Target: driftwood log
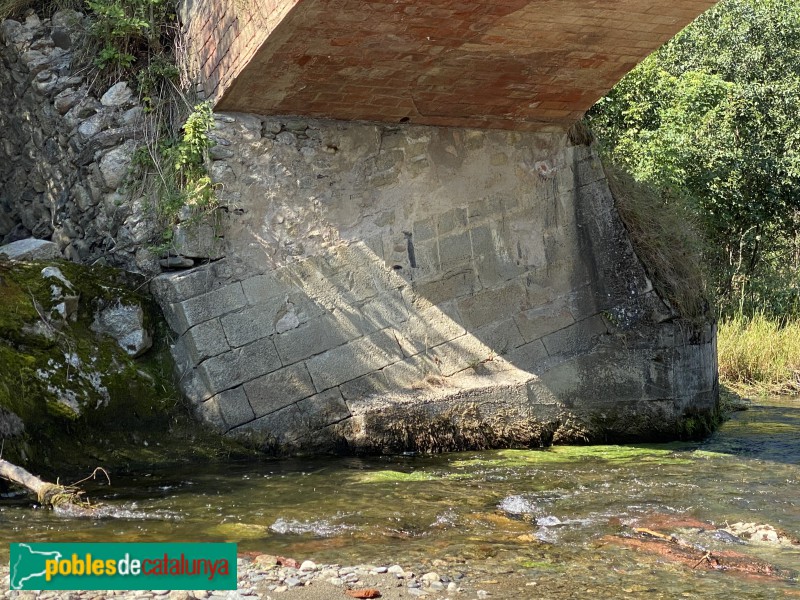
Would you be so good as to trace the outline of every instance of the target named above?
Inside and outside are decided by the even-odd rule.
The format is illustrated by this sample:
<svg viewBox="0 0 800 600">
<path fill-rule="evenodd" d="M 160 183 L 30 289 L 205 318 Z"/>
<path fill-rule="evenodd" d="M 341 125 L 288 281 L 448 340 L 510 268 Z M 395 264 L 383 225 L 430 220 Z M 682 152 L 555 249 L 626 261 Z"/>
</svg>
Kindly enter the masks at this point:
<svg viewBox="0 0 800 600">
<path fill-rule="evenodd" d="M 26 470 L 3 459 L 0 459 L 0 477 L 24 488 L 36 496 L 38 502 L 44 506 L 58 507 L 64 505 L 87 505 L 86 501 L 80 497 L 84 493 L 74 486 L 65 486 L 47 482 L 37 477 Z"/>
</svg>

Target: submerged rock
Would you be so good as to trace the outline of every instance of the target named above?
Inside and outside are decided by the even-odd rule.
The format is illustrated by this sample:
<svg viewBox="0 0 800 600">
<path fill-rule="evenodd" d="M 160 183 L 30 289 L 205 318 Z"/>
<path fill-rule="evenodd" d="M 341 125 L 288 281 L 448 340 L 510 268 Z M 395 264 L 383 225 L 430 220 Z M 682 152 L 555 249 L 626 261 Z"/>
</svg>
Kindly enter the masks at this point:
<svg viewBox="0 0 800 600">
<path fill-rule="evenodd" d="M 498 506 L 498 509 L 510 515 L 530 515 L 538 512 L 538 508 L 532 500 L 522 495 L 512 495 L 503 499 Z"/>
<path fill-rule="evenodd" d="M 720 530 L 747 541 L 775 545 L 800 545 L 800 540 L 795 539 L 768 524 L 748 523 L 738 522 L 728 525 Z"/>
</svg>

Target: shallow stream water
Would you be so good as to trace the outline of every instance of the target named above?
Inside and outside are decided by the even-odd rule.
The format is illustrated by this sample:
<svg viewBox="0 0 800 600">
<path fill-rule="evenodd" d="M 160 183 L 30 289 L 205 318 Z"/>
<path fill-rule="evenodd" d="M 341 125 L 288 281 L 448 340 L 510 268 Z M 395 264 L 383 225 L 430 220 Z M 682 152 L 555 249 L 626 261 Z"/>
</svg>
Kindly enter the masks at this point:
<svg viewBox="0 0 800 600">
<path fill-rule="evenodd" d="M 433 456 L 296 460 L 191 467 L 111 478 L 113 485 L 88 488 L 91 498 L 108 506 L 108 519 L 66 519 L 48 511 L 32 509 L 25 499 L 0 499 L 0 560 L 6 561 L 10 541 L 236 541 L 240 551 L 256 551 L 324 562 L 423 565 L 435 559 L 447 562 L 445 570 L 465 572 L 495 597 L 544 598 L 800 598 L 800 545 L 742 544 L 709 531 L 735 521 L 768 524 L 800 539 L 800 399 L 771 399 L 736 414 L 703 443 L 582 447 L 474 452 Z M 652 522 L 710 552 L 733 550 L 774 566 L 780 576 L 755 576 L 693 568 L 626 544 L 635 527 L 653 527 Z M 708 531 L 679 527 L 682 519 L 709 522 Z"/>
</svg>

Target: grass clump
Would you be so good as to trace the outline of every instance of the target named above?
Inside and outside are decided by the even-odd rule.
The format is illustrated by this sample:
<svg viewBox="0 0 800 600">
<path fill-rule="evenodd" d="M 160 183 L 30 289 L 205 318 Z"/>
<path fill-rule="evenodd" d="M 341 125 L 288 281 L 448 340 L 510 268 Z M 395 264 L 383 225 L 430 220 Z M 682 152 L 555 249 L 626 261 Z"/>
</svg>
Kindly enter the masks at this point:
<svg viewBox="0 0 800 600">
<path fill-rule="evenodd" d="M 791 321 L 784 323 L 777 319 L 768 317 L 762 313 L 757 313 L 750 317 L 736 315 L 720 323 L 718 333 L 718 350 L 720 379 L 737 391 L 753 391 L 757 393 L 794 393 L 800 391 L 800 321 Z"/>
<path fill-rule="evenodd" d="M 174 228 L 181 220 L 185 220 L 184 209 L 189 209 L 192 222 L 196 222 L 209 215 L 217 208 L 216 188 L 211 179 L 208 166 L 210 162 L 208 151 L 213 144 L 210 134 L 214 121 L 211 102 L 203 102 L 195 105 L 178 132 L 169 131 L 159 136 L 149 136 L 134 156 L 133 170 L 139 193 L 151 197 L 155 217 L 160 226 L 161 240 L 154 240 L 154 249 L 160 253 L 167 253 L 173 245 Z"/>
<path fill-rule="evenodd" d="M 0 0 L 0 21 L 1 21 L 19 14 L 29 7 L 31 3 L 30 0 Z"/>
<path fill-rule="evenodd" d="M 131 70 L 133 66 L 145 67 L 152 56 L 158 61 L 169 50 L 169 41 L 175 34 L 169 30 L 174 27 L 175 15 L 173 7 L 164 0 L 87 0 L 86 4 L 93 17 L 90 29 L 91 38 L 99 49 L 94 58 L 94 63 L 99 69 L 115 79 L 123 78 L 134 74 Z"/>
<path fill-rule="evenodd" d="M 610 187 L 619 214 L 631 238 L 635 251 L 644 265 L 660 297 L 671 305 L 682 317 L 692 320 L 705 320 L 710 316 L 710 302 L 704 275 L 700 266 L 703 246 L 701 237 L 696 233 L 689 214 L 680 203 L 673 202 L 653 187 L 635 180 L 629 174 L 613 166 L 604 165 Z"/>
</svg>

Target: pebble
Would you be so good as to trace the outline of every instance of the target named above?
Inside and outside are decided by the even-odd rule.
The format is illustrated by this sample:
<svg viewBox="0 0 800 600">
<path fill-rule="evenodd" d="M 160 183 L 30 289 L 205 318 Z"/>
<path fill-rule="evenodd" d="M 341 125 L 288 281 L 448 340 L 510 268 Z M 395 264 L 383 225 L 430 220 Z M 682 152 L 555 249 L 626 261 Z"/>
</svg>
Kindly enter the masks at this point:
<svg viewBox="0 0 800 600">
<path fill-rule="evenodd" d="M 398 575 L 402 575 L 404 574 L 404 570 L 401 566 L 397 565 L 391 565 L 387 570 L 388 573 Z"/>
<path fill-rule="evenodd" d="M 433 572 L 428 572 L 421 576 L 422 581 L 427 582 L 440 582 L 441 580 L 440 576 L 437 573 Z"/>
<path fill-rule="evenodd" d="M 339 577 L 339 571 L 335 569 L 325 568 L 320 571 L 320 577 L 324 579 L 337 578 Z"/>
<path fill-rule="evenodd" d="M 301 572 L 308 571 L 313 571 L 317 570 L 317 564 L 310 560 L 306 560 L 301 564 L 300 569 Z"/>
</svg>

